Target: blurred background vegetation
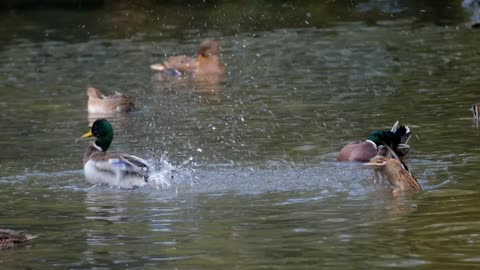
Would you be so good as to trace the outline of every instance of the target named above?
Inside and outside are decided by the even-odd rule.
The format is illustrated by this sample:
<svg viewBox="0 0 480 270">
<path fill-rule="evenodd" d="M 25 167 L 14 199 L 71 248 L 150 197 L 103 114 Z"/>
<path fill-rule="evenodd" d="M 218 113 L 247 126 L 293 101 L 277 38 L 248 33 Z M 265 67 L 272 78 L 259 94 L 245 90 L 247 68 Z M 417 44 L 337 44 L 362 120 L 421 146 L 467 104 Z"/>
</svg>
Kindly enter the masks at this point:
<svg viewBox="0 0 480 270">
<path fill-rule="evenodd" d="M 403 18 L 414 19 L 416 25 L 425 23 L 443 26 L 457 24 L 468 19 L 468 13 L 462 8 L 460 0 L 394 0 L 390 1 L 378 0 L 335 0 L 313 1 L 229 1 L 139 0 L 135 1 L 129 0 L 0 0 L 0 22 L 4 27 L 5 31 L 0 30 L 4 42 L 12 38 L 10 33 L 15 33 L 15 39 L 23 36 L 31 40 L 37 36 L 41 41 L 46 35 L 37 29 L 64 28 L 66 32 L 58 31 L 49 34 L 48 39 L 68 41 L 73 28 L 76 32 L 75 39 L 81 38 L 81 31 L 85 32 L 85 37 L 98 34 L 112 38 L 128 38 L 138 33 L 162 32 L 167 33 L 173 28 L 180 29 L 192 29 L 198 33 L 213 32 L 223 35 L 233 35 L 246 32 L 267 31 L 274 29 L 298 27 L 314 27 L 323 28 L 339 22 L 362 21 L 369 25 L 376 25 L 379 21 Z M 13 31 L 25 24 L 33 25 L 34 32 L 24 28 Z M 182 32 L 174 31 L 166 35 L 180 35 L 176 38 L 181 38 Z"/>
</svg>

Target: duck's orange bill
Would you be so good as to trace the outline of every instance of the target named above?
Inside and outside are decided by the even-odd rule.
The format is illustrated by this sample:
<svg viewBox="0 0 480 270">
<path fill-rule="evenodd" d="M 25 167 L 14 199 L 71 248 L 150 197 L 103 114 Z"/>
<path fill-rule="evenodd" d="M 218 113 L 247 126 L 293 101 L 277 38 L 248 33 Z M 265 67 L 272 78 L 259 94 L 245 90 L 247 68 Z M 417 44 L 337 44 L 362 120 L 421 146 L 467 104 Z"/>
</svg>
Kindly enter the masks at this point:
<svg viewBox="0 0 480 270">
<path fill-rule="evenodd" d="M 94 136 L 90 130 L 89 132 L 88 132 L 81 136 L 81 138 L 86 138 L 93 137 Z"/>
</svg>

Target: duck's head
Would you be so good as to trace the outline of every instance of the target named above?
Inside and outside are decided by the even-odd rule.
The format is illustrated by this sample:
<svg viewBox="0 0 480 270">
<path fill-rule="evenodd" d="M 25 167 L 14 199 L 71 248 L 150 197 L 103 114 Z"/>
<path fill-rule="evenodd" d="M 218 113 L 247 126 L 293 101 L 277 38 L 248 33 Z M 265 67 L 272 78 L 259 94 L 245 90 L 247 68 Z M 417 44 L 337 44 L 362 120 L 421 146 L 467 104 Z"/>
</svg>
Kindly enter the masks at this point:
<svg viewBox="0 0 480 270">
<path fill-rule="evenodd" d="M 95 145 L 99 146 L 105 153 L 109 147 L 112 142 L 113 138 L 113 129 L 110 123 L 105 119 L 96 119 L 93 124 L 90 131 L 81 136 L 83 138 L 96 137 Z"/>
<path fill-rule="evenodd" d="M 91 98 L 94 98 L 101 99 L 103 95 L 102 94 L 99 90 L 93 87 L 88 87 L 86 93 L 87 91 L 87 96 Z"/>
<path fill-rule="evenodd" d="M 218 41 L 212 40 L 213 39 L 209 39 L 202 41 L 200 45 L 198 50 L 198 54 L 199 56 L 208 57 L 214 55 L 219 55 L 220 53 L 220 49 Z"/>
<path fill-rule="evenodd" d="M 368 140 L 370 140 L 374 142 L 377 146 L 377 147 L 381 145 L 385 145 L 389 146 L 395 150 L 400 142 L 401 142 L 401 138 L 400 134 L 397 134 L 390 131 L 386 131 L 376 130 L 378 131 L 374 131 L 369 135 Z"/>
</svg>

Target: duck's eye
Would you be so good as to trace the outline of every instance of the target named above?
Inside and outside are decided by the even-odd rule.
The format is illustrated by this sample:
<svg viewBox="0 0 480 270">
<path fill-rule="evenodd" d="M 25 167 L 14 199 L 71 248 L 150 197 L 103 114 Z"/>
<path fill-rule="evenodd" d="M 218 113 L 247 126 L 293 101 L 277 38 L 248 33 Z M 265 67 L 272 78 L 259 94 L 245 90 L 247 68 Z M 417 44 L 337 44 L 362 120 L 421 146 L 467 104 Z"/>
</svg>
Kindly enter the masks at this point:
<svg viewBox="0 0 480 270">
<path fill-rule="evenodd" d="M 93 126 L 92 129 L 92 134 L 96 135 L 95 136 L 99 134 L 100 130 L 99 130 L 98 126 Z"/>
</svg>

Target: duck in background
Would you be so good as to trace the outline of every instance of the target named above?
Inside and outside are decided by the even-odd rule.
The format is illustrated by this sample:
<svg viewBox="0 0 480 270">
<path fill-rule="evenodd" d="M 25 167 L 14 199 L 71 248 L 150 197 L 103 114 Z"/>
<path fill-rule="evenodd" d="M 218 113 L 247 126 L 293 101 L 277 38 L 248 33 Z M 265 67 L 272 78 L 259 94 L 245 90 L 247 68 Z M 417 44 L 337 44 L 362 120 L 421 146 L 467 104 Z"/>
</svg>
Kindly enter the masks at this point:
<svg viewBox="0 0 480 270">
<path fill-rule="evenodd" d="M 131 112 L 134 108 L 133 98 L 118 92 L 115 92 L 115 94 L 108 96 L 101 93 L 98 89 L 91 87 L 87 88 L 88 104 L 88 114 L 99 114 L 106 115 L 111 114 Z"/>
<path fill-rule="evenodd" d="M 27 234 L 23 232 L 17 232 L 12 230 L 4 229 L 0 229 L 0 249 L 6 249 L 23 244 L 35 238 L 37 237 Z"/>
<path fill-rule="evenodd" d="M 471 14 L 470 23 L 467 25 L 471 28 L 475 29 L 480 27 L 480 0 L 463 0 L 462 2 L 462 6 L 465 10 Z"/>
<path fill-rule="evenodd" d="M 179 78 L 187 76 L 199 77 L 201 78 L 207 76 L 214 76 L 214 78 L 225 77 L 226 67 L 221 63 L 220 56 L 220 47 L 218 41 L 211 39 L 205 39 L 199 46 L 197 56 L 195 59 L 185 55 L 172 56 L 162 63 L 158 64 L 154 64 L 150 66 L 151 69 L 160 72 L 161 78 L 165 79 L 170 78 Z"/>
<path fill-rule="evenodd" d="M 478 121 L 479 117 L 478 112 L 478 104 L 473 104 L 470 110 L 472 111 L 473 115 L 473 125 L 474 127 L 478 127 Z"/>
<path fill-rule="evenodd" d="M 408 153 L 410 147 L 406 144 L 411 136 L 410 129 L 406 126 L 400 126 L 398 120 L 390 131 L 383 131 L 381 130 L 373 131 L 366 140 L 354 142 L 347 145 L 338 153 L 336 160 L 341 162 L 346 161 L 368 162 L 369 161 L 378 154 L 389 154 L 384 151 L 380 151 L 379 146 L 385 145 L 391 148 L 398 155 L 402 157 Z"/>
<path fill-rule="evenodd" d="M 106 184 L 117 187 L 130 189 L 143 186 L 147 184 L 150 173 L 150 168 L 146 161 L 136 156 L 125 154 L 109 154 L 107 151 L 113 140 L 113 129 L 110 123 L 104 119 L 98 119 L 93 124 L 90 131 L 83 135 L 82 138 L 96 137 L 96 141 L 88 146 L 84 154 L 83 163 L 85 176 L 87 181 L 93 184 Z"/>
</svg>

